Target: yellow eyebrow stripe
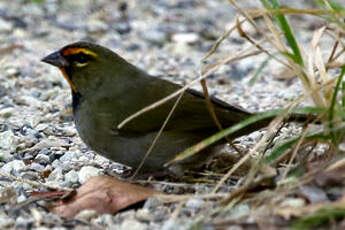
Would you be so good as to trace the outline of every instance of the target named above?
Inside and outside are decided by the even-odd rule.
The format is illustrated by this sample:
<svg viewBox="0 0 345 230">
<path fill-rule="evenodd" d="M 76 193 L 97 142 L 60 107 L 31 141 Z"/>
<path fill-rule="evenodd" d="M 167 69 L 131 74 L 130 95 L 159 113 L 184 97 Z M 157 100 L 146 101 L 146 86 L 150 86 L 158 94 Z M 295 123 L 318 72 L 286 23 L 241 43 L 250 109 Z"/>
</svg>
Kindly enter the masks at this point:
<svg viewBox="0 0 345 230">
<path fill-rule="evenodd" d="M 95 53 L 85 48 L 68 48 L 62 51 L 64 57 L 65 56 L 81 53 L 84 53 L 92 56 L 96 58 L 97 57 L 99 56 Z"/>
</svg>

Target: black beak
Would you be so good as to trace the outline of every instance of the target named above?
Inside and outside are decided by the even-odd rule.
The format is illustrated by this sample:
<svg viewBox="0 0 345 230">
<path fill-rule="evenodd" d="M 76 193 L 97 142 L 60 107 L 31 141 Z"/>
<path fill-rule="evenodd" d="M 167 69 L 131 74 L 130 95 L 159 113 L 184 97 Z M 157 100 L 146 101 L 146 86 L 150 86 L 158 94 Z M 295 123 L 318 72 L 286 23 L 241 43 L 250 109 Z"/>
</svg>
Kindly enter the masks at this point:
<svg viewBox="0 0 345 230">
<path fill-rule="evenodd" d="M 55 66 L 58 67 L 65 67 L 69 66 L 69 62 L 61 55 L 59 51 L 58 51 L 51 54 L 50 54 L 42 59 L 41 61 Z"/>
</svg>

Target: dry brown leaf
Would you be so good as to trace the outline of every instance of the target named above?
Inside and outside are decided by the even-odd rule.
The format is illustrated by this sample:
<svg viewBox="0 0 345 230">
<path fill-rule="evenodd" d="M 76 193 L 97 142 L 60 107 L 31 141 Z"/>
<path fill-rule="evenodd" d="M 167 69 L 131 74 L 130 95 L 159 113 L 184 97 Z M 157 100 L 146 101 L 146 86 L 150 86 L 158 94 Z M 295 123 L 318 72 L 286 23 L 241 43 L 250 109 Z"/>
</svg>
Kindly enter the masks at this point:
<svg viewBox="0 0 345 230">
<path fill-rule="evenodd" d="M 60 216 L 71 218 L 83 210 L 95 210 L 99 214 L 110 213 L 112 214 L 129 206 L 144 200 L 154 195 L 160 193 L 152 189 L 127 183 L 108 176 L 98 176 L 91 178 L 77 190 L 77 194 L 68 200 L 61 200 L 57 205 L 50 209 L 51 211 Z"/>
</svg>

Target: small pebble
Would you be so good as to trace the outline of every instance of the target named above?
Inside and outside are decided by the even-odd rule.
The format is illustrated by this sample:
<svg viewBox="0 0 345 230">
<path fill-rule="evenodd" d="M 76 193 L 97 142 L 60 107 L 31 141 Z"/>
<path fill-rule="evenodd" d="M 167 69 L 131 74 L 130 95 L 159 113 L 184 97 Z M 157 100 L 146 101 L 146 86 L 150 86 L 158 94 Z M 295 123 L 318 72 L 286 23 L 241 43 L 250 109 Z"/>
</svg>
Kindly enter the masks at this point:
<svg viewBox="0 0 345 230">
<path fill-rule="evenodd" d="M 37 172 L 41 172 L 44 171 L 45 167 L 42 165 L 38 163 L 34 162 L 32 162 L 29 167 L 31 169 Z"/>
<path fill-rule="evenodd" d="M 98 216 L 98 213 L 94 210 L 83 210 L 79 212 L 74 218 L 76 219 L 80 219 L 86 221 L 88 221 L 97 216 Z"/>
<path fill-rule="evenodd" d="M 24 169 L 26 167 L 23 161 L 21 160 L 14 160 L 12 161 L 11 161 L 5 164 L 1 169 L 4 173 L 8 173 L 9 174 L 14 171 L 15 172 L 19 172 L 19 171 Z"/>
<path fill-rule="evenodd" d="M 144 221 L 151 222 L 153 220 L 153 216 L 152 216 L 150 211 L 148 210 L 150 209 L 145 208 L 137 210 L 136 215 L 135 213 L 136 218 L 140 221 Z"/>
<path fill-rule="evenodd" d="M 96 20 L 92 19 L 87 22 L 87 31 L 91 33 L 104 32 L 108 29 L 108 25 L 105 23 L 99 20 Z"/>
<path fill-rule="evenodd" d="M 36 155 L 35 160 L 36 160 L 40 163 L 39 164 L 45 165 L 49 163 L 50 161 L 50 157 L 44 153 L 47 153 L 45 152 L 49 153 L 49 150 L 45 149 L 48 151 L 42 151 L 42 149 L 39 153 L 39 154 Z"/>
<path fill-rule="evenodd" d="M 78 159 L 79 156 L 78 155 L 76 152 L 67 152 L 62 156 L 61 155 L 60 160 L 63 162 L 72 162 L 70 161 L 74 160 Z"/>
<path fill-rule="evenodd" d="M 160 45 L 164 44 L 167 40 L 167 36 L 166 33 L 162 32 L 158 30 L 146 30 L 148 31 L 143 31 L 141 34 L 142 38 L 149 42 L 159 45 Z"/>
<path fill-rule="evenodd" d="M 69 172 L 64 175 L 65 176 L 65 180 L 66 180 L 72 183 L 73 184 L 77 183 L 79 181 L 79 177 L 78 173 L 74 170 L 70 170 Z"/>
<path fill-rule="evenodd" d="M 47 179 L 45 180 L 50 181 L 62 181 L 64 177 L 62 171 L 62 169 L 60 168 L 55 168 L 49 175 Z"/>
<path fill-rule="evenodd" d="M 10 22 L 3 20 L 5 19 L 0 18 L 0 32 L 3 33 L 9 32 L 12 31 L 13 27 L 12 29 L 12 24 Z"/>
<path fill-rule="evenodd" d="M 8 68 L 5 73 L 6 75 L 6 77 L 10 77 L 17 76 L 21 73 L 20 72 L 18 68 Z"/>
<path fill-rule="evenodd" d="M 9 218 L 7 215 L 1 212 L 0 217 L 0 229 L 4 229 L 11 228 L 14 224 L 15 223 L 13 219 Z"/>
<path fill-rule="evenodd" d="M 127 229 L 134 230 L 145 230 L 147 229 L 147 225 L 143 223 L 133 220 L 129 219 L 125 219 L 122 223 L 120 227 L 121 230 L 129 230 Z"/>
<path fill-rule="evenodd" d="M 176 43 L 180 43 L 178 42 L 184 43 L 193 44 L 199 41 L 200 39 L 199 35 L 195 33 L 179 33 L 172 35 L 172 41 Z"/>
<path fill-rule="evenodd" d="M 205 202 L 203 200 L 199 199 L 190 199 L 186 202 L 185 206 L 188 208 L 195 209 L 199 209 L 203 206 Z"/>
<path fill-rule="evenodd" d="M 85 166 L 83 167 L 82 167 L 78 174 L 80 184 L 84 184 L 89 178 L 100 175 L 102 174 L 102 170 L 94 167 L 92 166 Z"/>
</svg>

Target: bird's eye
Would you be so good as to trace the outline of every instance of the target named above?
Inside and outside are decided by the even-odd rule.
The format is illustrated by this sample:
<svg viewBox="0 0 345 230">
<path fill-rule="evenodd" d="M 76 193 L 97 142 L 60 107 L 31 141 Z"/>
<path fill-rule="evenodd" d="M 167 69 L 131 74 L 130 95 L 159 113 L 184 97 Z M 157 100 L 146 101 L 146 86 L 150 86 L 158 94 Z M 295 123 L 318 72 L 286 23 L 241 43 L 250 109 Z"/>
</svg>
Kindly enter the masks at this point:
<svg viewBox="0 0 345 230">
<path fill-rule="evenodd" d="M 81 52 L 75 55 L 75 61 L 81 64 L 87 63 L 89 60 L 88 55 L 85 54 Z"/>
</svg>

